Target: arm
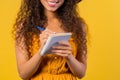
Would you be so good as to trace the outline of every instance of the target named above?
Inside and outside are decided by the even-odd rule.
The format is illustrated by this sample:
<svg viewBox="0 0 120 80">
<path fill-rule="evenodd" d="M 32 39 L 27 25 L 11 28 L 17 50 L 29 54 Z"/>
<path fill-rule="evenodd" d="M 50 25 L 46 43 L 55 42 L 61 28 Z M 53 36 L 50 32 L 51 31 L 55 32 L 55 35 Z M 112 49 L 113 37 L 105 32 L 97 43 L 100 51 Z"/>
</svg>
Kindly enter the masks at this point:
<svg viewBox="0 0 120 80">
<path fill-rule="evenodd" d="M 73 74 L 77 76 L 79 78 L 81 78 L 85 76 L 85 74 L 87 66 L 87 54 L 86 56 L 87 51 L 85 50 L 80 52 L 82 52 L 82 55 L 79 54 L 81 53 L 77 53 L 76 59 L 72 54 L 71 54 L 66 57 L 67 63 L 69 67 Z M 82 27 L 82 29 L 84 33 L 85 36 L 85 38 L 88 31 L 88 28 L 86 24 L 83 22 Z"/>
<path fill-rule="evenodd" d="M 19 74 L 22 79 L 29 79 L 31 76 L 32 78 L 32 76 L 38 69 L 42 60 L 43 56 L 40 55 L 41 49 L 39 49 L 37 53 L 32 57 L 30 58 L 29 54 L 25 48 L 24 44 L 25 45 L 23 38 L 21 42 L 18 47 L 17 43 L 16 46 L 16 55 L 18 70 Z M 45 30 L 40 34 L 40 36 L 41 48 L 43 46 L 47 39 L 50 34 L 52 34 L 52 33 Z"/>
<path fill-rule="evenodd" d="M 19 74 L 22 79 L 26 79 L 25 80 L 30 78 L 37 70 L 41 62 L 42 58 L 41 54 L 40 56 L 40 51 L 38 51 L 32 58 L 28 57 L 30 56 L 26 54 L 28 54 L 26 50 L 21 49 L 20 47 L 16 46 L 16 53 L 17 65 Z"/>
<path fill-rule="evenodd" d="M 83 57 L 83 61 L 82 62 L 78 60 L 71 54 L 70 55 L 69 54 L 67 58 L 66 58 L 68 66 L 70 67 L 70 69 L 74 75 L 75 75 L 79 78 L 80 78 L 84 77 L 86 70 L 86 59 L 87 58 Z"/>
</svg>

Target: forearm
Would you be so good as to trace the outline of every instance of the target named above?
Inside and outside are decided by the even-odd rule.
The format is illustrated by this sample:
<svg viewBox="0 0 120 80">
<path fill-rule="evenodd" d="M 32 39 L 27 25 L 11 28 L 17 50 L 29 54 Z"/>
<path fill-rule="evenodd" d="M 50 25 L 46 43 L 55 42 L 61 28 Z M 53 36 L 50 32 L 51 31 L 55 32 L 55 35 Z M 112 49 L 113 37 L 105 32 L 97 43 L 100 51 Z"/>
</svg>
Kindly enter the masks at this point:
<svg viewBox="0 0 120 80">
<path fill-rule="evenodd" d="M 19 74 L 21 78 L 26 79 L 30 78 L 37 70 L 40 65 L 42 57 L 42 55 L 41 57 L 39 53 L 36 53 L 33 57 L 23 64 L 22 64 L 18 66 Z"/>
<path fill-rule="evenodd" d="M 85 75 L 86 67 L 86 65 L 81 62 L 78 61 L 73 55 L 70 55 L 66 58 L 67 62 L 67 63 L 72 73 L 78 77 L 81 78 Z"/>
</svg>

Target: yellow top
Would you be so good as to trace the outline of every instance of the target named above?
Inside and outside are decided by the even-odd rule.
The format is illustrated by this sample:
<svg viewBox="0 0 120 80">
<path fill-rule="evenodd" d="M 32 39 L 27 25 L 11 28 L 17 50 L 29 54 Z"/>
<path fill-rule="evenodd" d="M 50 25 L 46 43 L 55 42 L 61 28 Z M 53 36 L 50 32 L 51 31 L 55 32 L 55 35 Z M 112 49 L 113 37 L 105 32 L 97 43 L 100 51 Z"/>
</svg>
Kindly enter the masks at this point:
<svg viewBox="0 0 120 80">
<path fill-rule="evenodd" d="M 39 69 L 38 70 L 35 74 L 31 79 L 32 80 L 77 80 L 76 76 L 73 75 L 68 66 L 66 62 L 65 58 L 62 57 L 54 54 L 47 54 L 43 59 L 41 64 L 40 65 Z M 31 55 L 33 56 L 35 54 L 39 47 L 36 46 L 38 45 L 36 41 L 35 40 L 37 39 L 33 39 L 34 43 L 34 46 L 30 49 L 32 50 L 30 50 L 32 54 Z M 72 47 L 73 51 L 74 58 L 75 56 L 76 58 L 76 52 L 77 54 L 76 49 L 76 47 L 74 42 L 72 38 L 70 38 L 69 41 Z"/>
</svg>

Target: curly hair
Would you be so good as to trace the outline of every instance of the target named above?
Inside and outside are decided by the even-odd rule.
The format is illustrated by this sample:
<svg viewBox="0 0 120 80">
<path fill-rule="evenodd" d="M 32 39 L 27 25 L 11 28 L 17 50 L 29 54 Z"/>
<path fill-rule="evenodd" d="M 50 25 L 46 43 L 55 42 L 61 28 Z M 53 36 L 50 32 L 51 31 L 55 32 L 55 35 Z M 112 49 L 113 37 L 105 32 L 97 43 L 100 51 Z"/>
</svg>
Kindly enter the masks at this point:
<svg viewBox="0 0 120 80">
<path fill-rule="evenodd" d="M 26 49 L 30 54 L 29 48 L 30 50 L 30 46 L 34 45 L 32 44 L 33 38 L 31 38 L 35 35 L 38 39 L 41 32 L 36 26 L 40 26 L 45 27 L 47 24 L 47 18 L 44 13 L 44 8 L 41 3 L 40 0 L 23 0 L 22 3 L 21 8 L 20 6 L 20 11 L 18 13 L 17 18 L 15 24 L 13 28 L 13 32 L 15 33 L 15 38 L 16 42 L 18 45 L 23 41 L 24 41 Z M 87 43 L 86 36 L 85 25 L 86 25 L 84 21 L 78 14 L 76 10 L 77 4 L 77 3 L 82 0 L 65 0 L 64 4 L 57 10 L 57 14 L 58 14 L 57 16 L 59 20 L 60 20 L 62 24 L 61 28 L 67 32 L 71 32 L 73 33 L 72 37 L 74 38 L 74 42 L 76 43 L 78 54 L 80 56 L 84 54 L 86 55 L 87 51 L 86 41 Z M 38 42 L 39 44 L 39 39 Z"/>
</svg>

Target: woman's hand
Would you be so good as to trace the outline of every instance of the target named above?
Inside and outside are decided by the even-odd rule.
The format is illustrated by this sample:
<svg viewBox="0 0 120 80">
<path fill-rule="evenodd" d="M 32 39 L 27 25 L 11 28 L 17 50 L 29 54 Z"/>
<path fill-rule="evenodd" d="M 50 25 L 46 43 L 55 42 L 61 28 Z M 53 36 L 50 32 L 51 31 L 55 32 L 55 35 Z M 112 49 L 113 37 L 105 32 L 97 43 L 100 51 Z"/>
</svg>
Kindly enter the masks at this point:
<svg viewBox="0 0 120 80">
<path fill-rule="evenodd" d="M 61 56 L 65 57 L 66 59 L 66 61 L 72 73 L 78 77 L 81 78 L 85 75 L 86 65 L 86 64 L 79 61 L 72 55 L 72 51 L 73 53 L 71 45 L 67 42 L 58 42 L 59 45 L 58 46 L 54 46 L 52 47 L 52 51 L 53 53 L 58 55 Z"/>
<path fill-rule="evenodd" d="M 43 31 L 42 32 L 40 35 L 40 44 L 41 48 L 38 50 L 41 51 L 42 47 L 43 47 L 47 40 L 50 35 L 54 34 L 55 33 L 47 29 L 46 29 Z"/>
<path fill-rule="evenodd" d="M 66 58 L 68 58 L 69 55 L 72 55 L 72 49 L 70 44 L 68 43 L 70 42 L 66 42 L 60 41 L 62 42 L 58 42 L 58 46 L 53 46 L 51 51 L 53 51 L 51 52 L 60 56 L 62 56 Z"/>
<path fill-rule="evenodd" d="M 45 30 L 41 32 L 40 37 L 41 47 L 45 44 L 48 38 L 51 34 L 53 34 L 55 33 L 47 29 L 45 29 Z"/>
</svg>

